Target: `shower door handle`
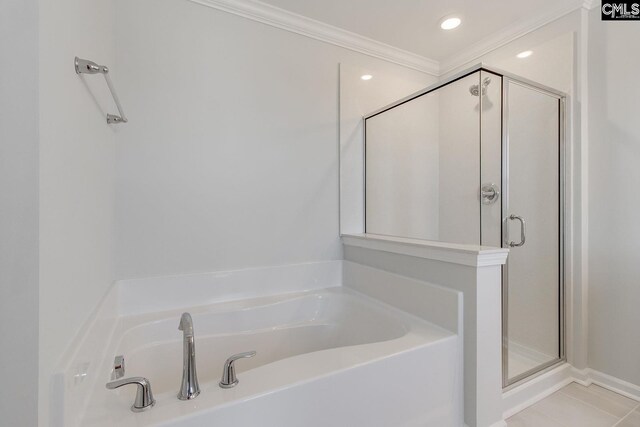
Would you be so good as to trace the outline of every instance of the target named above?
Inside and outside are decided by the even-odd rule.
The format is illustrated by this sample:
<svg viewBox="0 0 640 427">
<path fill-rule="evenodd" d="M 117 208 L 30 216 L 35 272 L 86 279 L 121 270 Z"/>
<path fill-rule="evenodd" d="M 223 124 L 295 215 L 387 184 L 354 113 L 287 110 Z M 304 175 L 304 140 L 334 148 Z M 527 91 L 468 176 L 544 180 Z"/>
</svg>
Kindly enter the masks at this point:
<svg viewBox="0 0 640 427">
<path fill-rule="evenodd" d="M 511 214 L 508 218 L 508 219 L 513 220 L 517 220 L 520 222 L 521 230 L 521 235 L 520 242 L 517 243 L 512 241 L 508 242 L 508 246 L 511 247 L 520 247 L 524 245 L 526 240 L 526 224 L 524 219 L 520 216 L 513 214 Z"/>
</svg>

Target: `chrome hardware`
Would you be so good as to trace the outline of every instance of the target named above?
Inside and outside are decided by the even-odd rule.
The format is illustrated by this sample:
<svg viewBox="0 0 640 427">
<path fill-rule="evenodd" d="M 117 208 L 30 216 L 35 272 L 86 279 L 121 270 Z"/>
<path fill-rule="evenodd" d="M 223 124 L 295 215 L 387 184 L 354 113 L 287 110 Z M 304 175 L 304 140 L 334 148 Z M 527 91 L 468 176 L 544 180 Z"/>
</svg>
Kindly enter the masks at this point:
<svg viewBox="0 0 640 427">
<path fill-rule="evenodd" d="M 74 66 L 75 64 L 75 69 L 77 74 L 96 74 L 100 73 L 104 74 L 108 72 L 108 68 L 105 66 L 101 66 L 92 61 L 79 58 L 75 56 Z"/>
<path fill-rule="evenodd" d="M 500 193 L 499 189 L 497 185 L 493 183 L 484 184 L 481 188 L 480 193 L 480 199 L 482 204 L 486 205 L 490 205 L 494 203 L 499 199 Z"/>
<path fill-rule="evenodd" d="M 111 390 L 127 385 L 134 384 L 137 386 L 137 390 L 134 403 L 131 407 L 132 412 L 141 412 L 154 406 L 156 402 L 153 396 L 150 383 L 148 379 L 141 377 L 131 377 L 106 383 L 106 388 Z"/>
<path fill-rule="evenodd" d="M 512 241 L 508 243 L 508 246 L 513 247 L 520 247 L 524 245 L 525 244 L 526 236 L 526 227 L 525 220 L 520 216 L 513 214 L 511 214 L 508 218 L 511 220 L 517 220 L 520 222 L 521 228 L 521 237 L 520 242 L 516 243 Z"/>
<path fill-rule="evenodd" d="M 111 380 L 116 380 L 124 377 L 125 373 L 125 360 L 123 355 L 119 355 L 114 358 L 113 370 L 112 371 Z"/>
<path fill-rule="evenodd" d="M 223 369 L 222 378 L 219 384 L 220 388 L 231 388 L 237 385 L 239 381 L 236 376 L 235 371 L 234 362 L 239 359 L 252 357 L 256 355 L 256 350 L 247 352 L 236 354 L 228 358 L 225 363 Z"/>
<path fill-rule="evenodd" d="M 110 124 L 125 123 L 128 121 L 127 119 L 120 116 L 115 115 L 111 114 L 107 114 L 107 123 Z"/>
<path fill-rule="evenodd" d="M 481 92 L 482 96 L 486 95 L 487 88 L 491 82 L 491 77 L 487 77 L 483 80 L 482 84 L 482 88 L 480 91 L 479 85 L 473 85 L 469 88 L 469 92 L 474 96 L 479 96 Z"/>
<path fill-rule="evenodd" d="M 128 121 L 124 113 L 118 97 L 109 76 L 109 70 L 107 66 L 99 65 L 92 61 L 75 57 L 74 63 L 76 74 L 103 74 L 108 87 L 110 91 L 120 115 L 108 114 L 106 118 L 108 124 L 127 123 Z"/>
<path fill-rule="evenodd" d="M 188 400 L 193 399 L 200 394 L 200 390 L 196 371 L 195 348 L 193 325 L 192 318 L 190 314 L 186 312 L 182 314 L 178 329 L 183 331 L 183 372 L 180 390 L 177 396 L 179 400 Z"/>
</svg>

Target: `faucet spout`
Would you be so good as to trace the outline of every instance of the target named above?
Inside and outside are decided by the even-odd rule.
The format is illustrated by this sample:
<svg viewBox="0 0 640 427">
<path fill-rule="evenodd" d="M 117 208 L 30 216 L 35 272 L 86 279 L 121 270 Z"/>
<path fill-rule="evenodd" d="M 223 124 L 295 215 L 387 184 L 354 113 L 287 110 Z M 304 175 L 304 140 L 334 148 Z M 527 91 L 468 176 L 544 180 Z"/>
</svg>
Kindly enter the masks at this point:
<svg viewBox="0 0 640 427">
<path fill-rule="evenodd" d="M 183 313 L 180 322 L 178 329 L 183 331 L 183 372 L 180 390 L 177 397 L 181 400 L 192 400 L 200 394 L 200 390 L 197 377 L 195 355 L 195 344 L 192 319 L 190 313 Z"/>
<path fill-rule="evenodd" d="M 193 327 L 193 322 L 190 313 L 186 312 L 182 314 L 180 322 L 178 328 L 179 330 L 183 331 L 184 338 L 192 337 L 194 336 Z"/>
</svg>

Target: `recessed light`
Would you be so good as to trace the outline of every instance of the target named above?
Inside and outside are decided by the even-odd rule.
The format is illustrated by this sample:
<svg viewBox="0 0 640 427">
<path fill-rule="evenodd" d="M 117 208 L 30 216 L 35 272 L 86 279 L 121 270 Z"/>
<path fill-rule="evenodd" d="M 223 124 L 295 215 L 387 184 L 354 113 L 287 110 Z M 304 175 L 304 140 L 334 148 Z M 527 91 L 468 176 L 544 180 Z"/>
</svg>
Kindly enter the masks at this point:
<svg viewBox="0 0 640 427">
<path fill-rule="evenodd" d="M 449 30 L 453 29 L 457 27 L 461 24 L 461 19 L 457 17 L 444 17 L 440 24 L 440 27 L 445 30 Z"/>
<path fill-rule="evenodd" d="M 366 74 L 361 76 L 361 79 L 365 81 L 372 79 L 373 76 L 368 74 Z"/>
<path fill-rule="evenodd" d="M 528 51 L 524 51 L 516 55 L 517 57 L 518 58 L 523 59 L 528 57 L 532 55 L 534 53 L 530 50 L 526 50 Z"/>
</svg>

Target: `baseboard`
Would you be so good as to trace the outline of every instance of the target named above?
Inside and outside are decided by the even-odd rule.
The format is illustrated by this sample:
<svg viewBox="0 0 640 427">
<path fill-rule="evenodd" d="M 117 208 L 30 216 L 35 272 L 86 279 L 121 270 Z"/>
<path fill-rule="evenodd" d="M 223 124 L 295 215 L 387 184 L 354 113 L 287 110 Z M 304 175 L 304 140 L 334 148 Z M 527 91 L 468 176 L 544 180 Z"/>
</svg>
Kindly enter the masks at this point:
<svg viewBox="0 0 640 427">
<path fill-rule="evenodd" d="M 640 401 L 640 386 L 628 382 L 607 374 L 591 369 L 587 369 L 590 382 L 632 399 Z"/>
<path fill-rule="evenodd" d="M 577 368 L 573 367 L 572 368 L 572 376 L 575 382 L 576 382 L 584 386 L 588 386 L 592 384 L 592 381 L 590 376 L 590 372 L 591 370 L 587 368 L 587 369 L 578 370 Z"/>
<path fill-rule="evenodd" d="M 640 386 L 628 382 L 612 376 L 589 368 L 581 370 L 575 368 L 569 364 L 564 364 L 519 386 L 503 393 L 503 418 L 506 419 L 521 411 L 554 393 L 572 382 L 587 386 L 595 384 L 627 397 L 640 401 Z"/>
<path fill-rule="evenodd" d="M 572 373 L 573 368 L 570 364 L 565 363 L 519 386 L 509 390 L 503 393 L 503 418 L 506 419 L 534 404 L 574 381 Z"/>
</svg>

